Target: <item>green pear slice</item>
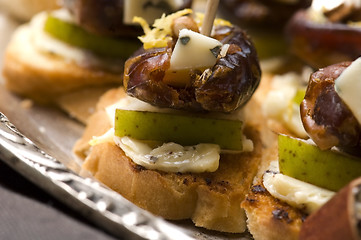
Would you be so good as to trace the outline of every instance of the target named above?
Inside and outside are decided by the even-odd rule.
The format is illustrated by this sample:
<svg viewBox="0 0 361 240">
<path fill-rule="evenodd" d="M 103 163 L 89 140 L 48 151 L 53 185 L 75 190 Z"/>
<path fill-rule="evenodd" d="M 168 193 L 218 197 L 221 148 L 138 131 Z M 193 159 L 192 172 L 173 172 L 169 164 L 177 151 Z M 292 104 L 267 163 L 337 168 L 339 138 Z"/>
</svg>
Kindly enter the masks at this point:
<svg viewBox="0 0 361 240">
<path fill-rule="evenodd" d="M 298 104 L 296 105 L 300 105 L 304 98 L 305 94 L 305 89 L 298 89 L 295 95 L 292 100 L 292 102 Z"/>
<path fill-rule="evenodd" d="M 165 113 L 137 111 L 123 110 L 117 109 L 115 116 L 115 135 L 119 137 L 128 136 L 140 140 L 147 140 L 165 142 L 174 142 L 185 146 L 194 145 L 201 143 L 209 143 L 218 144 L 223 149 L 240 151 L 243 149 L 242 140 L 242 121 L 209 118 L 194 116 Z"/>
<path fill-rule="evenodd" d="M 361 176 L 361 159 L 342 153 L 336 150 L 328 150 L 322 151 L 315 145 L 304 140 L 294 138 L 284 135 L 279 135 L 278 139 L 279 165 L 281 173 L 295 178 L 333 191 L 337 191 L 354 179 Z"/>
<path fill-rule="evenodd" d="M 86 49 L 98 54 L 111 57 L 127 58 L 137 49 L 141 46 L 139 43 L 133 39 L 118 39 L 102 36 L 95 35 L 86 31 L 80 27 L 71 23 L 62 20 L 53 16 L 49 15 L 45 23 L 44 27 L 44 31 L 51 35 L 53 37 L 69 44 L 77 47 Z"/>
</svg>

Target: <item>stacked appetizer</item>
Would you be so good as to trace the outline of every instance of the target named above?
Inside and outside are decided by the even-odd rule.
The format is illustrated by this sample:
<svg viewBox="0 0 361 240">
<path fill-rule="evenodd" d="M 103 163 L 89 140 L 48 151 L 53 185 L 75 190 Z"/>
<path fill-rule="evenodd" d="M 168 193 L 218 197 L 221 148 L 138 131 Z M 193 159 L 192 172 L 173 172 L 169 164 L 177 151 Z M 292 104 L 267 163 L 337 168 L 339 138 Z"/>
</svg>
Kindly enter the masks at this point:
<svg viewBox="0 0 361 240">
<path fill-rule="evenodd" d="M 210 37 L 200 34 L 203 16 L 198 14 L 194 16 L 191 10 L 184 10 L 156 20 L 151 29 L 142 18 L 135 18 L 143 27 L 145 35 L 140 38 L 143 43 L 144 48 L 126 61 L 124 75 L 124 88 L 112 90 L 101 98 L 97 113 L 93 115 L 82 138 L 74 148 L 75 152 L 85 160 L 83 167 L 90 172 L 98 179 L 137 205 L 167 219 L 192 219 L 196 226 L 224 232 L 239 233 L 246 231 L 246 216 L 240 204 L 245 197 L 261 162 L 262 148 L 260 133 L 252 123 L 245 120 L 243 109 L 258 86 L 261 74 L 256 52 L 249 38 L 244 31 L 224 20 L 216 20 Z"/>
<path fill-rule="evenodd" d="M 281 200 L 285 208 L 273 209 L 272 213 L 274 218 L 278 218 L 292 226 L 298 221 L 298 225 L 292 236 L 288 234 L 287 239 L 316 239 L 360 239 L 358 223 L 360 218 L 358 212 L 360 185 L 360 179 L 351 181 L 361 176 L 361 143 L 360 92 L 361 86 L 358 78 L 361 67 L 361 58 L 351 62 L 345 62 L 328 66 L 313 73 L 310 77 L 305 96 L 300 106 L 302 123 L 310 139 L 306 140 L 285 135 L 278 135 L 278 160 L 271 164 L 269 170 L 264 173 L 262 181 L 253 186 L 253 191 L 242 205 L 245 207 L 249 220 L 249 227 L 256 239 L 263 235 L 265 230 L 264 226 L 269 223 L 266 216 L 261 218 L 262 214 L 271 213 L 265 209 L 265 202 L 272 206 L 273 198 Z M 278 231 L 270 231 L 267 239 L 277 239 Z M 260 228 L 259 221 L 260 217 L 265 225 Z M 295 215 L 294 209 L 298 209 L 299 216 Z M 256 208 L 263 206 L 262 211 Z M 302 224 L 304 218 L 306 223 Z"/>
<path fill-rule="evenodd" d="M 313 165 L 316 170 L 305 176 L 301 177 L 299 172 L 294 170 L 289 173 L 301 179 L 305 178 L 310 182 L 337 191 L 344 187 L 337 195 L 321 209 L 307 219 L 301 233 L 301 239 L 360 239 L 360 217 L 359 213 L 360 195 L 360 178 L 348 183 L 354 179 L 361 176 L 361 118 L 360 97 L 361 83 L 359 79 L 361 68 L 361 59 L 359 58 L 352 62 L 345 62 L 329 66 L 316 72 L 311 76 L 309 86 L 301 108 L 304 125 L 310 136 L 317 146 L 303 146 L 316 156 L 316 161 Z M 316 230 L 316 224 L 322 226 L 330 226 L 329 232 Z M 304 164 L 298 163 L 304 172 L 308 167 Z M 339 222 L 335 223 L 334 218 L 340 218 Z"/>
<path fill-rule="evenodd" d="M 101 96 L 95 112 L 87 122 L 84 134 L 74 147 L 75 154 L 84 160 L 83 171 L 93 176 L 137 205 L 155 214 L 171 220 L 191 219 L 196 226 L 228 233 L 242 233 L 248 229 L 255 239 L 336 239 L 340 236 L 351 239 L 359 239 L 357 228 L 361 184 L 359 179 L 349 182 L 361 175 L 361 115 L 359 106 L 361 85 L 357 79 L 361 66 L 361 60 L 340 63 L 323 68 L 310 75 L 310 68 L 304 69 L 302 76 L 289 73 L 260 83 L 261 71 L 256 50 L 250 38 L 243 30 L 227 21 L 216 18 L 210 36 L 202 34 L 204 16 L 187 9 L 159 18 L 149 27 L 155 16 L 189 6 L 191 1 L 145 1 L 140 1 L 67 0 L 61 10 L 37 15 L 26 25 L 20 27 L 15 33 L 6 53 L 4 71 L 7 87 L 14 92 L 41 102 L 62 104 L 67 95 L 74 93 L 80 101 L 90 98 L 87 89 L 103 90 L 118 85 Z M 317 0 L 309 11 L 297 13 L 288 26 L 288 35 L 296 53 L 313 67 L 341 60 L 346 56 L 351 61 L 358 55 L 347 46 L 338 44 L 338 38 L 330 38 L 323 29 L 340 27 L 345 38 L 356 44 L 357 27 L 352 28 L 344 22 L 359 20 L 358 6 L 342 4 L 330 11 L 323 12 L 322 19 L 315 16 Z M 259 1 L 224 1 L 223 4 L 258 10 L 249 14 L 256 14 L 261 7 L 307 7 L 310 1 L 300 1 L 296 5 L 285 3 L 270 4 Z M 337 215 L 344 221 L 330 232 L 316 231 L 317 224 L 334 226 L 328 220 Z M 140 37 L 143 47 L 135 39 L 140 29 L 140 24 L 145 34 Z M 268 130 L 273 120 L 272 130 L 283 134 L 277 135 Z M 280 15 L 273 19 L 282 25 L 278 18 L 287 18 Z M 322 28 L 317 34 L 313 30 Z M 305 39 L 312 34 L 312 40 Z"/>
<path fill-rule="evenodd" d="M 326 8 L 329 2 L 314 1 L 311 9 L 297 13 L 288 25 L 287 32 L 293 52 L 312 67 L 324 67 L 310 74 L 310 68 L 305 69 L 302 74 L 289 73 L 274 77 L 270 82 L 266 97 L 263 102 L 263 109 L 266 116 L 274 122 L 272 126 L 274 131 L 281 133 L 278 137 L 278 151 L 267 170 L 261 170 L 262 178 L 257 179 L 246 199 L 242 204 L 248 217 L 248 227 L 255 239 L 288 239 L 360 239 L 358 224 L 360 217 L 358 213 L 360 179 L 351 181 L 361 176 L 360 142 L 359 95 L 360 88 L 358 78 L 360 61 L 337 63 L 343 60 L 353 60 L 360 55 L 357 51 L 360 45 L 357 39 L 359 10 L 358 2 L 342 1 L 331 8 Z M 337 64 L 328 66 L 331 62 Z M 307 75 L 307 84 L 304 80 Z"/>
<path fill-rule="evenodd" d="M 159 6 L 150 1 L 143 1 L 143 5 L 133 1 L 91 1 L 71 0 L 65 1 L 62 9 L 49 12 L 42 12 L 32 18 L 30 23 L 20 26 L 15 32 L 6 50 L 3 71 L 6 87 L 11 91 L 22 96 L 44 103 L 51 104 L 55 103 L 62 104 L 62 98 L 70 93 L 79 91 L 82 97 L 75 98 L 78 102 L 82 99 L 91 99 L 91 94 L 100 92 L 122 83 L 124 62 L 140 45 L 136 40 L 136 36 L 142 29 L 129 23 L 132 19 L 132 14 L 142 13 L 148 20 L 160 17 L 163 12 L 170 12 L 190 6 L 191 0 L 174 1 L 170 0 Z"/>
</svg>

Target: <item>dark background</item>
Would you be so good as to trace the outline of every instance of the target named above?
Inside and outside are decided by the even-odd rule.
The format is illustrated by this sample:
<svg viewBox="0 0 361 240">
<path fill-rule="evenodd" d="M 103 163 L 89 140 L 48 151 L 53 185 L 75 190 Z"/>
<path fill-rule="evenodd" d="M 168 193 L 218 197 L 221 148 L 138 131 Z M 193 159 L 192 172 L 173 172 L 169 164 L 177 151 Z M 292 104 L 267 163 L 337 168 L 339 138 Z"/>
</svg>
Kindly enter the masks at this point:
<svg viewBox="0 0 361 240">
<path fill-rule="evenodd" d="M 81 216 L 26 179 L 0 160 L 0 239 L 34 239 L 39 240 L 60 239 L 64 240 L 79 239 L 85 239 L 110 240 L 116 238 L 107 233 L 95 226 L 85 218 Z"/>
</svg>

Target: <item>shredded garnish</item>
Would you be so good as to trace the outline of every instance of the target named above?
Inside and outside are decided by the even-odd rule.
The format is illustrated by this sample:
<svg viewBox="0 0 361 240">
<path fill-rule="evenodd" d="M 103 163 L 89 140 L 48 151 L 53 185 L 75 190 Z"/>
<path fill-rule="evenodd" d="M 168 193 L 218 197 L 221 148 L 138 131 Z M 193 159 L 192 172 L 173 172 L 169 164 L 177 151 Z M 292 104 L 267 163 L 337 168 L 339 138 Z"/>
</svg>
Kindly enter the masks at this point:
<svg viewBox="0 0 361 240">
<path fill-rule="evenodd" d="M 192 9 L 185 9 L 172 14 L 166 16 L 164 13 L 160 19 L 156 19 L 153 25 L 153 29 L 150 29 L 148 24 L 143 18 L 139 17 L 134 17 L 132 21 L 140 24 L 144 31 L 145 35 L 138 37 L 143 44 L 144 45 L 144 49 L 148 49 L 158 47 L 166 47 L 168 42 L 172 40 L 172 26 L 173 20 L 180 17 L 185 15 L 192 14 Z"/>
<path fill-rule="evenodd" d="M 156 48 L 165 47 L 167 46 L 168 42 L 172 40 L 172 26 L 174 19 L 187 15 L 194 13 L 191 9 L 185 9 L 172 14 L 166 16 L 164 13 L 161 18 L 155 20 L 154 24 L 152 26 L 152 30 L 149 25 L 143 18 L 139 17 L 134 17 L 133 22 L 140 24 L 145 34 L 142 36 L 138 37 L 143 44 L 144 49 Z M 221 19 L 215 19 L 214 26 L 232 26 L 231 22 Z M 196 13 L 195 21 L 200 28 L 203 24 L 204 14 L 200 13 Z"/>
</svg>

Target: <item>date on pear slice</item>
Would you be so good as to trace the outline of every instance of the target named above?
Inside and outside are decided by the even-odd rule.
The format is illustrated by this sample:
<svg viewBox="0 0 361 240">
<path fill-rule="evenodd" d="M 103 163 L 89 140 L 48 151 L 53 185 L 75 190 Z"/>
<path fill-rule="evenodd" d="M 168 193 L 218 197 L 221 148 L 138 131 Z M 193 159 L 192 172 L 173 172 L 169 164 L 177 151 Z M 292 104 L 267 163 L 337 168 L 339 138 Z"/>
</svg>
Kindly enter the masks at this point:
<svg viewBox="0 0 361 240">
<path fill-rule="evenodd" d="M 229 150 L 242 151 L 243 147 L 242 142 L 242 121 L 209 118 L 194 116 L 165 113 L 125 110 L 117 109 L 115 116 L 115 135 L 119 137 L 128 136 L 140 140 L 147 140 L 165 142 L 174 142 L 185 146 L 194 145 L 201 143 L 207 143 L 218 144 L 223 149 Z"/>
<path fill-rule="evenodd" d="M 279 135 L 278 139 L 279 165 L 281 173 L 295 178 L 333 191 L 337 191 L 354 179 L 361 176 L 361 159 L 348 155 L 347 155 L 335 150 L 328 150 L 322 151 L 316 146 L 304 140 L 294 138 L 284 135 Z"/>
<path fill-rule="evenodd" d="M 133 39 L 117 39 L 103 36 L 95 35 L 86 31 L 80 27 L 71 23 L 67 22 L 55 17 L 49 15 L 45 23 L 43 30 L 55 38 L 74 46 L 86 49 L 98 54 L 105 56 L 113 57 L 126 58 L 130 56 L 140 45 Z"/>
</svg>

